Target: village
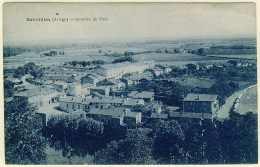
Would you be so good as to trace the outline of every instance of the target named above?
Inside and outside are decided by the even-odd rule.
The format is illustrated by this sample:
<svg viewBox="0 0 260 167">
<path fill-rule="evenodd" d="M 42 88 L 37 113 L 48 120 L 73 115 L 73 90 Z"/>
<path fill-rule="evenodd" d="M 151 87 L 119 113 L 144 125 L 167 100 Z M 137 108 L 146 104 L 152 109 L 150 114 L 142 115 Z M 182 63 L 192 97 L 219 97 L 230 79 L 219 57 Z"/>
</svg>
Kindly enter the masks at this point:
<svg viewBox="0 0 260 167">
<path fill-rule="evenodd" d="M 21 79 L 6 75 L 6 80 L 13 83 L 15 92 L 12 97 L 6 98 L 6 102 L 10 102 L 13 100 L 25 100 L 37 108 L 36 114 L 40 115 L 42 119 L 42 127 L 47 126 L 48 120 L 52 117 L 63 114 L 68 115 L 76 115 L 80 117 L 87 117 L 104 123 L 104 126 L 111 128 L 134 128 L 144 123 L 160 120 L 182 119 L 197 120 L 217 120 L 222 121 L 228 118 L 229 112 L 233 104 L 226 111 L 220 111 L 223 105 L 220 101 L 220 97 L 217 93 L 207 92 L 216 81 L 216 79 L 193 77 L 190 75 L 191 71 L 203 72 L 214 68 L 214 70 L 219 69 L 225 70 L 231 67 L 246 68 L 254 64 L 244 61 L 236 61 L 224 63 L 206 63 L 188 64 L 180 69 L 184 75 L 177 78 L 173 71 L 176 70 L 176 66 L 162 65 L 152 60 L 150 61 L 128 62 L 128 61 L 112 64 L 107 63 L 100 65 L 94 65 L 84 66 L 80 64 L 72 65 L 65 63 L 61 65 L 45 67 L 44 75 L 40 78 L 33 77 L 29 74 L 25 75 Z M 172 82 L 176 82 L 181 85 L 190 86 L 195 87 L 188 93 L 182 96 L 181 105 L 166 104 L 158 98 L 153 90 L 145 91 L 135 90 L 135 86 L 143 82 L 151 82 L 156 80 Z M 169 73 L 174 74 L 176 77 L 169 77 Z M 198 93 L 198 89 L 206 93 Z"/>
</svg>

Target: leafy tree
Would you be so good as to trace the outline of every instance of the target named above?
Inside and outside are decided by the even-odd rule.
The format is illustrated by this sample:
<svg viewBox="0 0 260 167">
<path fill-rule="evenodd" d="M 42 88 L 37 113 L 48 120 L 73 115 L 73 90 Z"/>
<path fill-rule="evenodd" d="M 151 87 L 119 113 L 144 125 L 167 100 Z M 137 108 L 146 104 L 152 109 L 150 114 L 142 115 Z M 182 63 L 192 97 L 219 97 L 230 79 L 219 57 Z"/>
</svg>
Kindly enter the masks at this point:
<svg viewBox="0 0 260 167">
<path fill-rule="evenodd" d="M 224 163 L 230 164 L 249 163 L 257 163 L 258 159 L 258 150 L 257 127 L 257 115 L 250 112 L 244 115 L 241 115 L 237 113 L 231 112 L 230 115 L 230 120 L 226 120 L 220 127 L 220 136 L 222 148 L 221 147 L 222 155 L 224 157 Z"/>
<path fill-rule="evenodd" d="M 5 80 L 4 83 L 4 98 L 6 98 L 11 97 L 14 93 L 14 87 L 13 83 L 7 80 Z"/>
<path fill-rule="evenodd" d="M 182 129 L 178 122 L 174 120 L 170 121 L 166 121 L 160 120 L 155 124 L 153 128 L 154 138 L 154 147 L 153 154 L 155 159 L 161 164 L 171 164 L 182 163 L 184 155 L 183 154 L 182 150 L 183 150 L 180 146 L 180 142 L 184 140 L 185 137 Z"/>
<path fill-rule="evenodd" d="M 51 137 L 51 144 L 52 146 L 59 141 L 60 143 L 59 149 L 63 149 L 63 154 L 69 158 L 75 155 L 82 156 L 86 155 L 88 153 L 92 153 L 104 145 L 100 142 L 105 139 L 103 137 L 104 130 L 103 123 L 87 118 L 82 118 L 78 116 L 60 115 L 62 116 L 57 116 L 50 118 L 45 129 L 47 136 Z M 70 149 L 67 148 L 70 147 Z"/>
<path fill-rule="evenodd" d="M 199 48 L 198 51 L 199 56 L 200 55 L 204 55 L 204 48 Z"/>
<path fill-rule="evenodd" d="M 25 75 L 25 68 L 23 67 L 18 67 L 15 71 L 14 77 L 19 78 L 20 78 Z"/>
<path fill-rule="evenodd" d="M 127 62 L 125 61 L 131 62 L 135 62 L 135 61 L 132 57 L 128 56 L 124 57 L 123 57 L 116 59 L 112 62 L 113 64 L 118 63 Z"/>
<path fill-rule="evenodd" d="M 5 104 L 5 158 L 7 164 L 40 164 L 45 163 L 46 156 L 45 151 L 45 140 L 42 136 L 40 131 L 39 122 L 41 122 L 35 114 L 36 108 L 32 107 L 27 101 L 18 101 L 16 100 L 10 103 Z"/>
<path fill-rule="evenodd" d="M 39 70 L 34 70 L 30 72 L 30 76 L 31 74 L 34 78 L 34 79 L 38 78 L 42 78 L 44 75 L 44 70 L 42 69 L 37 69 Z"/>
<path fill-rule="evenodd" d="M 235 66 L 237 65 L 237 61 L 233 60 L 230 60 L 226 63 L 229 63 Z"/>
<path fill-rule="evenodd" d="M 152 152 L 153 140 L 151 137 L 151 130 L 149 129 L 135 129 L 133 130 L 128 130 L 125 139 L 122 139 L 118 141 L 113 141 L 108 144 L 107 143 L 107 147 L 95 153 L 94 160 L 96 164 L 153 164 L 157 163 L 153 160 L 152 156 Z"/>
<path fill-rule="evenodd" d="M 190 71 L 195 71 L 196 69 L 196 65 L 190 63 L 185 66 L 189 68 L 187 69 Z"/>
</svg>

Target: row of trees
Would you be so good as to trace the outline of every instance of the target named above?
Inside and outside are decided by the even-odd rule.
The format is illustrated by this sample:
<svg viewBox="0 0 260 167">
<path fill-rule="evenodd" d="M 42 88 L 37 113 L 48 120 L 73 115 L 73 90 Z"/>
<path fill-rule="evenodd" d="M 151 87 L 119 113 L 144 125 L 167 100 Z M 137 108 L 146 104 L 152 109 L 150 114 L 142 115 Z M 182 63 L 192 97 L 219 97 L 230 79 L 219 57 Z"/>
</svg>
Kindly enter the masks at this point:
<svg viewBox="0 0 260 167">
<path fill-rule="evenodd" d="M 132 62 L 130 63 L 136 62 L 132 57 L 128 56 L 124 57 L 121 57 L 117 59 L 113 60 L 112 64 L 113 62 L 113 64 L 118 63 L 127 62 L 125 61 Z"/>
<path fill-rule="evenodd" d="M 36 109 L 24 101 L 14 101 L 5 105 L 5 155 L 7 164 L 45 164 L 47 159 L 45 151 L 47 140 L 49 138 L 50 146 L 63 151 L 63 156 L 69 159 L 75 156 L 83 157 L 87 154 L 94 154 L 94 162 L 97 164 L 234 164 L 257 163 L 258 152 L 257 145 L 257 115 L 252 113 L 242 115 L 232 112 L 230 114 L 230 119 L 223 122 L 207 120 L 189 120 L 183 119 L 152 122 L 153 123 L 147 123 L 136 129 L 130 129 L 123 133 L 119 131 L 109 131 L 114 138 L 107 138 L 104 131 L 102 123 L 86 118 L 82 118 L 70 116 L 61 116 L 51 118 L 46 129 L 42 132 L 46 135 L 45 139 L 41 134 L 39 122 L 41 122 L 35 113 Z"/>
<path fill-rule="evenodd" d="M 77 60 L 69 62 L 68 63 L 69 64 L 74 66 L 78 65 L 82 65 L 84 67 L 91 65 L 100 65 L 105 64 L 105 61 L 101 60 L 86 61 L 75 61 Z M 67 63 L 63 64 L 66 66 L 67 64 Z"/>
<path fill-rule="evenodd" d="M 232 113 L 230 120 L 226 120 L 222 123 L 217 121 L 212 122 L 209 120 L 200 121 L 192 120 L 193 121 L 184 120 L 161 121 L 151 124 L 146 124 L 144 128 L 141 128 L 127 131 L 125 138 L 109 142 L 106 147 L 95 153 L 94 159 L 96 164 L 230 164 L 253 163 L 257 163 L 257 115 L 250 113 L 243 115 Z"/>
<path fill-rule="evenodd" d="M 32 75 L 34 78 L 34 79 L 38 78 L 42 78 L 44 75 L 44 68 L 41 68 L 33 62 L 30 62 L 28 63 L 23 66 L 18 67 L 15 71 L 14 77 L 19 78 L 20 78 L 25 75 L 28 74 Z"/>
</svg>

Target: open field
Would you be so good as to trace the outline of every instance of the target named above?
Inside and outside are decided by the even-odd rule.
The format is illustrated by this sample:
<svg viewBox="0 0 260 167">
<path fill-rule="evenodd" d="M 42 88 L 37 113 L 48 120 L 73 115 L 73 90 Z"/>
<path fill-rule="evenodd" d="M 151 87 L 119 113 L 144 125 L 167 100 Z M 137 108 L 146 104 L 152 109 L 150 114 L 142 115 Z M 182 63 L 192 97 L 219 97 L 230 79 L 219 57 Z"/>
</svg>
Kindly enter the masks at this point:
<svg viewBox="0 0 260 167">
<path fill-rule="evenodd" d="M 216 57 L 223 57 L 228 58 L 243 59 L 252 59 L 253 60 L 257 58 L 257 55 L 253 54 L 249 55 L 211 55 L 209 56 Z"/>
</svg>

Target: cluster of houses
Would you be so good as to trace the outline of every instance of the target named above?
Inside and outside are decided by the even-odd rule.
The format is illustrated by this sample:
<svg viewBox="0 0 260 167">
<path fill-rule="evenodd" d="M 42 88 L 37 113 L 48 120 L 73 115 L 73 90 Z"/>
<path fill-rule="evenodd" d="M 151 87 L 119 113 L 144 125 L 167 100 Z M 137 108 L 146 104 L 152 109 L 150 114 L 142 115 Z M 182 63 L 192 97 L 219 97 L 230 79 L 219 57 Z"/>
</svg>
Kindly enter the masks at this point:
<svg viewBox="0 0 260 167">
<path fill-rule="evenodd" d="M 133 127 L 140 123 L 147 121 L 152 121 L 160 119 L 174 119 L 178 118 L 199 119 L 213 119 L 219 109 L 219 104 L 217 95 L 201 94 L 188 94 L 186 98 L 183 101 L 183 107 L 165 106 L 162 102 L 154 100 L 154 92 L 143 91 L 141 92 L 136 91 L 124 92 L 124 88 L 138 83 L 144 79 L 149 81 L 154 79 L 155 76 L 171 72 L 171 67 L 164 65 L 154 65 L 154 61 L 146 61 L 141 63 L 126 63 L 108 64 L 100 66 L 90 73 L 84 72 L 66 79 L 62 78 L 52 78 L 51 82 L 43 82 L 40 84 L 25 86 L 21 86 L 14 95 L 14 100 L 26 100 L 33 105 L 39 108 L 50 105 L 57 104 L 60 112 L 69 113 L 81 113 L 81 115 L 103 122 L 105 126 L 116 127 Z M 49 73 L 51 77 L 55 72 L 59 75 L 64 75 L 64 70 L 57 70 Z M 145 114 L 135 108 L 137 105 L 147 112 Z M 67 70 L 65 70 L 70 75 L 74 72 Z M 114 92 L 120 92 L 117 94 Z"/>
</svg>

